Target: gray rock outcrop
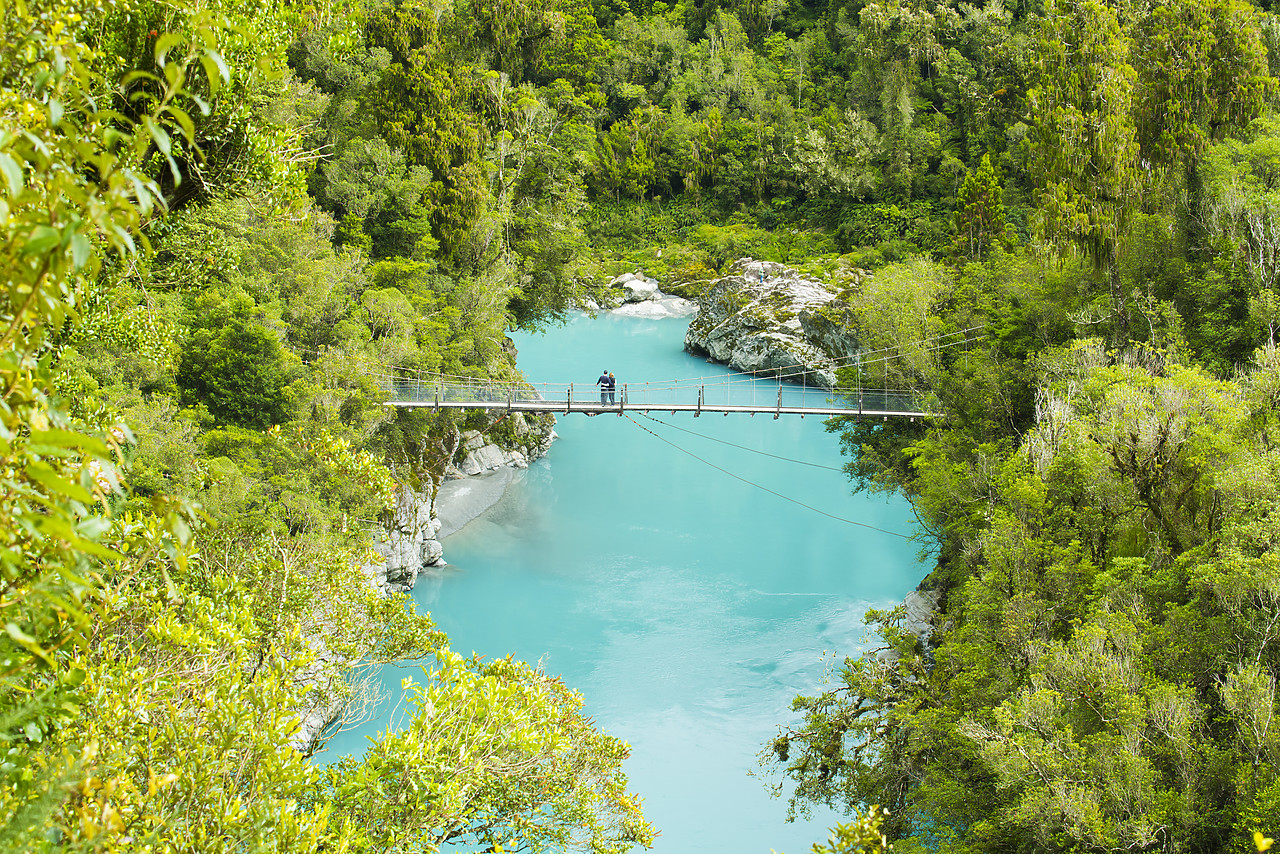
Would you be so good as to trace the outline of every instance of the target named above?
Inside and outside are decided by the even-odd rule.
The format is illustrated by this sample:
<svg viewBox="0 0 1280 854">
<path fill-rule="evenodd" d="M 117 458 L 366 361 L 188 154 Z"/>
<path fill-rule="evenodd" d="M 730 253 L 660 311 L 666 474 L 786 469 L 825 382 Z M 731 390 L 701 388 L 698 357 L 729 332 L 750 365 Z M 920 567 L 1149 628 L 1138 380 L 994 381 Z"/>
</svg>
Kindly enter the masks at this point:
<svg viewBox="0 0 1280 854">
<path fill-rule="evenodd" d="M 398 492 L 389 523 L 374 535 L 372 547 L 381 558 L 360 567 L 370 584 L 383 595 L 411 590 L 423 568 L 442 564 L 443 548 L 436 536 L 441 525 L 434 513 L 434 487 L 428 482 L 415 489 L 403 488 Z M 300 680 L 307 686 L 303 707 L 298 710 L 300 724 L 289 742 L 300 752 L 309 753 L 314 749 L 323 731 L 343 714 L 349 703 L 343 692 L 334 688 L 343 683 L 347 665 L 326 644 L 320 635 L 306 638 L 313 657 L 300 674 Z"/>
<path fill-rule="evenodd" d="M 640 302 L 625 304 L 613 310 L 614 314 L 625 316 L 652 319 L 658 319 L 690 316 L 697 313 L 697 304 L 692 301 L 676 296 L 661 294 L 657 299 Z"/>
<path fill-rule="evenodd" d="M 623 290 L 623 303 L 632 303 L 655 300 L 660 297 L 659 283 L 638 272 L 624 274 L 614 279 L 610 284 L 610 288 Z"/>
<path fill-rule="evenodd" d="M 898 627 L 908 633 L 915 636 L 926 661 L 931 665 L 933 660 L 931 649 L 931 642 L 934 631 L 934 622 L 941 597 L 941 591 L 936 589 L 922 589 L 918 588 L 909 592 L 904 598 L 901 604 L 901 613 L 897 623 Z M 900 657 L 899 653 L 890 646 L 875 651 L 874 658 L 880 665 L 891 666 L 896 664 Z"/>
<path fill-rule="evenodd" d="M 435 505 L 437 491 L 429 481 L 414 489 L 403 488 L 398 494 L 390 522 L 375 538 L 374 549 L 384 560 L 365 566 L 365 572 L 374 586 L 385 592 L 404 592 L 413 588 L 419 575 L 424 569 L 443 565 L 443 547 L 439 541 L 440 523 Z M 458 435 L 453 456 L 454 462 L 446 466 L 443 477 L 447 480 L 483 475 L 505 467 L 526 468 L 530 461 L 545 455 L 555 436 L 549 422 L 535 422 L 520 413 L 509 415 L 517 440 L 525 443 L 506 449 L 489 440 L 478 430 L 467 430 Z"/>
<path fill-rule="evenodd" d="M 399 491 L 389 525 L 375 536 L 373 548 L 384 560 L 365 565 L 365 572 L 374 586 L 384 592 L 404 592 L 412 589 L 422 569 L 442 563 L 443 548 L 436 537 L 440 524 L 434 513 L 433 503 L 435 490 L 429 482 L 416 489 L 403 488 Z"/>
<path fill-rule="evenodd" d="M 638 271 L 621 275 L 610 282 L 611 291 L 621 291 L 619 306 L 612 309 L 614 313 L 626 316 L 652 318 L 682 317 L 694 314 L 697 309 L 696 304 L 683 298 L 662 292 L 657 281 Z"/>
<path fill-rule="evenodd" d="M 859 344 L 836 290 L 779 263 L 743 258 L 730 268 L 729 275 L 714 282 L 699 300 L 699 310 L 686 335 L 685 346 L 692 354 L 706 356 L 745 372 L 765 372 L 829 388 L 836 384 L 835 369 L 857 355 Z"/>
<path fill-rule="evenodd" d="M 554 431 L 536 426 L 522 413 L 513 413 L 509 417 L 513 423 L 516 433 L 525 444 L 505 449 L 490 441 L 480 431 L 472 430 L 462 432 L 458 449 L 455 455 L 455 462 L 446 468 L 445 479 L 476 476 L 505 467 L 526 468 L 531 461 L 538 459 L 546 454 L 555 436 Z"/>
<path fill-rule="evenodd" d="M 905 595 L 903 602 L 904 614 L 901 627 L 916 636 L 923 648 L 927 648 L 930 644 L 934 629 L 933 620 L 941 598 L 941 591 L 936 589 L 924 590 L 918 588 Z"/>
<path fill-rule="evenodd" d="M 300 673 L 300 680 L 310 687 L 305 695 L 303 708 L 299 710 L 299 727 L 290 738 L 290 745 L 300 752 L 308 754 L 313 751 L 324 729 L 340 717 L 348 704 L 343 697 L 329 689 L 342 678 L 343 664 L 318 637 L 312 637 L 307 640 L 315 657 Z"/>
</svg>

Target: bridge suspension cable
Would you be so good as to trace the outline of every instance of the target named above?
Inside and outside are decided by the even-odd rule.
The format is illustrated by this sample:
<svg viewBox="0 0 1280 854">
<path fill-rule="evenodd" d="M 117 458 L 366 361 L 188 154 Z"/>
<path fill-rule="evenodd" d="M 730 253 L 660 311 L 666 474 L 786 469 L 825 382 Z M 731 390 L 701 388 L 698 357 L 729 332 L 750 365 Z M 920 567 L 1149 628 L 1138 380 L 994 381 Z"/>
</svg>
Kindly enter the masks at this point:
<svg viewBox="0 0 1280 854">
<path fill-rule="evenodd" d="M 644 413 L 644 418 L 669 428 L 717 443 L 759 455 L 779 460 L 820 469 L 844 473 L 845 470 L 841 467 L 830 466 L 773 454 L 746 446 L 737 444 L 695 431 L 686 429 Z"/>
<path fill-rule="evenodd" d="M 624 413 L 626 418 L 637 427 L 673 448 L 741 482 L 831 519 L 908 540 L 914 539 L 911 535 L 902 534 L 862 522 L 834 515 L 814 506 L 810 505 L 743 477 L 703 458 L 645 427 L 629 415 Z"/>
</svg>

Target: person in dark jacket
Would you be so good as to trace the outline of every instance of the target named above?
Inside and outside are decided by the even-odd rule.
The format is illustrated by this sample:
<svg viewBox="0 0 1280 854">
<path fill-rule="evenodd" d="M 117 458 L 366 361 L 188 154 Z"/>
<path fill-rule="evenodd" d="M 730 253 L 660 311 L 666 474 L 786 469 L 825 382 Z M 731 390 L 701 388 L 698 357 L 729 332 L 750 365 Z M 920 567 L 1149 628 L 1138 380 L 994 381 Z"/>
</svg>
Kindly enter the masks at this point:
<svg viewBox="0 0 1280 854">
<path fill-rule="evenodd" d="M 615 377 L 613 373 L 608 373 L 608 383 L 607 387 L 608 395 L 608 403 L 612 405 L 616 403 L 615 397 L 616 381 Z"/>
<path fill-rule="evenodd" d="M 611 386 L 611 376 L 606 369 L 595 383 L 600 386 L 600 403 L 602 406 L 608 403 L 609 393 Z"/>
</svg>

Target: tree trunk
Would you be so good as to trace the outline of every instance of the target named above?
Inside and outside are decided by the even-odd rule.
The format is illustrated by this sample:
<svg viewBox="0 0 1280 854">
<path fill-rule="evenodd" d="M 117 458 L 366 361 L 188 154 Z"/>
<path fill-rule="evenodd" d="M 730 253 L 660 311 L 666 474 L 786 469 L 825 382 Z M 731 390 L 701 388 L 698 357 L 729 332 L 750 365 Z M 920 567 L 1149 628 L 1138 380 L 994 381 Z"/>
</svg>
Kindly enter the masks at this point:
<svg viewBox="0 0 1280 854">
<path fill-rule="evenodd" d="M 1120 346 L 1128 345 L 1130 337 L 1130 318 L 1119 267 L 1117 246 L 1114 240 L 1108 241 L 1106 262 L 1109 287 L 1113 304 L 1113 345 Z"/>
</svg>

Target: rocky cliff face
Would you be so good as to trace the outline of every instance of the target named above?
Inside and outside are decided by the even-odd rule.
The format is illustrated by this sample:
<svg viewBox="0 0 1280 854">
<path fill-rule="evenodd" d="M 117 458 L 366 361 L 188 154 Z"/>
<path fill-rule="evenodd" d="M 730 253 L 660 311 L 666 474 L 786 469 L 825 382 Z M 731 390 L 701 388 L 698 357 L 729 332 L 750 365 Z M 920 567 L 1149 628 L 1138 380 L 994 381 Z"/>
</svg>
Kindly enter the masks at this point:
<svg viewBox="0 0 1280 854">
<path fill-rule="evenodd" d="M 513 446 L 504 448 L 489 440 L 477 430 L 465 431 L 460 436 L 459 449 L 455 456 L 456 463 L 450 465 L 445 474 L 446 479 L 468 476 L 473 476 L 504 467 L 525 468 L 531 462 L 544 456 L 550 448 L 555 434 L 551 427 L 554 421 L 544 424 L 519 412 L 508 415 L 506 419 L 512 423 L 517 438 Z"/>
<path fill-rule="evenodd" d="M 429 481 L 416 490 L 404 488 L 398 493 L 390 524 L 375 536 L 374 549 L 384 560 L 365 565 L 364 570 L 372 585 L 384 593 L 409 591 L 413 587 L 421 569 L 442 564 L 443 548 L 436 537 L 440 524 L 434 513 L 435 487 Z"/>
<path fill-rule="evenodd" d="M 418 490 L 404 489 L 399 493 L 390 524 L 375 540 L 374 548 L 385 560 L 365 566 L 365 571 L 374 586 L 385 592 L 404 592 L 413 589 L 420 572 L 426 568 L 443 565 L 443 548 L 437 538 L 441 525 L 435 509 L 436 487 L 427 480 Z M 505 467 L 526 468 L 530 462 L 545 455 L 554 439 L 553 420 L 543 421 L 526 418 L 522 413 L 514 413 L 509 418 L 515 440 L 504 448 L 486 438 L 479 430 L 469 430 L 456 435 L 451 443 L 455 450 L 442 476 L 446 480 L 477 476 Z"/>
<path fill-rule="evenodd" d="M 685 348 L 694 354 L 707 356 L 742 371 L 780 374 L 827 388 L 834 388 L 837 363 L 844 363 L 857 353 L 859 345 L 836 290 L 781 264 L 744 258 L 730 268 L 729 275 L 713 283 L 699 300 L 699 310 L 686 335 Z"/>
</svg>

